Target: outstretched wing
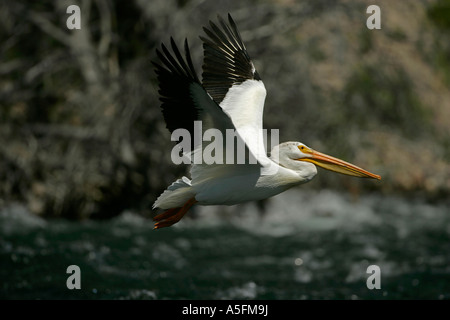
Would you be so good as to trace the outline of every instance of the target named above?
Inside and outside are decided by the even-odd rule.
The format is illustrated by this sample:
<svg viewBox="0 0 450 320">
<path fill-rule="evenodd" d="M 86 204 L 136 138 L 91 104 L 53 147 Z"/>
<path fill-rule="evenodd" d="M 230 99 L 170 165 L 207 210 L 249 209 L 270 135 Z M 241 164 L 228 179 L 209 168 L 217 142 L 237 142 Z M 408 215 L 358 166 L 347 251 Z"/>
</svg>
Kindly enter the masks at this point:
<svg viewBox="0 0 450 320">
<path fill-rule="evenodd" d="M 227 131 L 233 132 L 237 131 L 231 119 L 206 91 L 201 84 L 197 76 L 191 60 L 187 41 L 185 41 L 185 57 L 184 59 L 172 38 L 171 45 L 173 54 L 162 44 L 162 52 L 157 49 L 157 54 L 161 63 L 152 62 L 156 68 L 162 112 L 168 128 L 170 132 L 182 128 L 189 132 L 192 143 L 189 156 L 194 163 L 191 169 L 192 182 L 201 181 L 219 175 L 233 175 L 245 168 L 234 160 L 239 157 L 236 151 L 239 146 L 244 146 L 237 151 L 244 153 L 245 158 L 242 164 L 247 164 L 259 171 L 260 165 L 249 161 L 250 152 L 238 133 L 233 139 L 234 143 L 230 146 L 227 142 Z M 220 150 L 216 148 L 215 152 L 221 152 L 221 164 L 210 163 L 204 158 L 205 150 L 211 144 L 206 142 L 194 145 L 194 136 L 199 134 L 201 140 L 208 129 L 217 129 L 221 136 L 221 145 L 217 144 Z M 193 121 L 201 121 L 201 132 L 197 132 Z M 229 158 L 230 153 L 233 157 L 232 160 L 234 164 L 227 165 Z M 200 164 L 195 162 L 197 158 L 202 160 Z M 197 153 L 201 153 L 202 157 L 196 157 Z"/>
<path fill-rule="evenodd" d="M 198 78 L 193 65 L 190 54 L 187 39 L 184 44 L 185 54 L 185 60 L 171 37 L 171 45 L 173 54 L 162 44 L 162 51 L 156 50 L 160 63 L 151 61 L 156 68 L 157 79 L 159 83 L 159 90 L 162 112 L 168 129 L 172 134 L 175 129 L 184 129 L 189 132 L 191 139 L 191 152 L 200 146 L 194 144 L 194 136 L 197 135 L 203 136 L 203 132 L 209 128 L 215 128 L 225 133 L 226 129 L 235 129 L 231 120 L 205 90 L 201 84 Z M 195 132 L 194 121 L 202 121 L 202 132 Z"/>
<path fill-rule="evenodd" d="M 210 29 L 203 28 L 208 38 L 200 37 L 203 42 L 204 54 L 204 59 L 202 79 L 204 87 L 212 97 L 229 116 L 237 130 L 251 151 L 259 162 L 265 162 L 267 158 L 264 144 L 262 127 L 263 111 L 266 94 L 265 87 L 252 62 L 233 19 L 228 14 L 228 25 L 219 15 L 218 18 L 221 28 L 210 20 Z"/>
<path fill-rule="evenodd" d="M 253 64 L 242 40 L 236 25 L 230 15 L 228 15 L 229 23 L 227 25 L 221 16 L 217 16 L 222 30 L 210 20 L 211 31 L 205 27 L 203 28 L 209 39 L 201 36 L 200 37 L 203 42 L 204 54 L 205 55 L 203 67 L 203 85 L 216 102 L 220 104 L 223 100 L 232 86 L 241 84 L 248 80 L 261 80 Z"/>
</svg>

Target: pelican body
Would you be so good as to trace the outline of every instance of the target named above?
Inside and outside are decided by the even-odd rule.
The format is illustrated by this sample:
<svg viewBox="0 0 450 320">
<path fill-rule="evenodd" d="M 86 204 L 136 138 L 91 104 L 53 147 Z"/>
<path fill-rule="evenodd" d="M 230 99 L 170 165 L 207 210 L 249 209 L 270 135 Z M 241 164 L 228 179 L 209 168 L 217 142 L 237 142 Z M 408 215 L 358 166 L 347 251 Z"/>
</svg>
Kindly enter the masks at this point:
<svg viewBox="0 0 450 320">
<path fill-rule="evenodd" d="M 164 212 L 155 216 L 155 229 L 170 226 L 179 221 L 193 205 L 230 205 L 272 197 L 294 186 L 310 181 L 317 173 L 317 166 L 336 172 L 357 177 L 381 179 L 379 175 L 374 174 L 347 162 L 319 152 L 299 142 L 285 142 L 273 147 L 268 157 L 263 143 L 262 132 L 263 111 L 266 94 L 266 89 L 243 43 L 237 27 L 229 14 L 227 23 L 218 16 L 220 27 L 210 21 L 210 29 L 204 28 L 207 37 L 200 37 L 203 42 L 204 58 L 202 82 L 199 80 L 191 59 L 187 39 L 184 43 L 184 58 L 171 37 L 172 54 L 164 44 L 156 51 L 160 62 L 152 62 L 156 68 L 162 112 L 168 129 L 171 133 L 180 128 L 189 131 L 193 136 L 195 121 L 202 121 L 202 129 L 203 133 L 212 128 L 217 129 L 225 136 L 227 130 L 235 130 L 237 139 L 245 145 L 246 161 L 230 164 L 224 161 L 219 164 L 193 163 L 190 170 L 191 179 L 183 177 L 171 184 L 155 201 L 153 208 L 165 209 Z M 192 142 L 189 150 L 182 150 L 192 158 L 198 153 L 204 151 L 205 146 Z M 221 155 L 225 158 L 228 153 L 236 154 L 235 145 L 231 146 L 224 141 Z"/>
</svg>

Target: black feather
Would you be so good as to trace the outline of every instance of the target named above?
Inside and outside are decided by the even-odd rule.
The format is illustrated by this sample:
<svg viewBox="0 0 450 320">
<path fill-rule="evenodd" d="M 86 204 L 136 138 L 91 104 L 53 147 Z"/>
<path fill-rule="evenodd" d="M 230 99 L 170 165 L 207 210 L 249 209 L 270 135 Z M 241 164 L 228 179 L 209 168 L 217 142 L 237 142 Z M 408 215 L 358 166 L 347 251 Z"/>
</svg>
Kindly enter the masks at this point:
<svg viewBox="0 0 450 320">
<path fill-rule="evenodd" d="M 201 109 L 196 105 L 191 96 L 190 88 L 194 83 L 201 84 L 193 66 L 189 51 L 187 39 L 185 41 L 185 57 L 184 59 L 173 39 L 171 37 L 171 47 L 174 54 L 172 55 L 164 44 L 161 45 L 162 52 L 157 49 L 156 52 L 161 64 L 153 61 L 152 62 L 155 67 L 155 70 L 159 84 L 159 90 L 162 112 L 167 128 L 171 133 L 178 128 L 183 128 L 189 131 L 192 137 L 194 133 L 194 121 L 200 120 Z"/>
<path fill-rule="evenodd" d="M 219 103 L 223 100 L 228 91 L 233 85 L 238 84 L 250 79 L 261 80 L 252 63 L 235 23 L 228 13 L 228 24 L 218 15 L 218 19 L 221 29 L 210 20 L 210 29 L 204 27 L 203 30 L 209 38 L 199 37 L 203 41 L 204 55 L 203 72 L 202 74 L 204 87 L 216 102 Z"/>
</svg>

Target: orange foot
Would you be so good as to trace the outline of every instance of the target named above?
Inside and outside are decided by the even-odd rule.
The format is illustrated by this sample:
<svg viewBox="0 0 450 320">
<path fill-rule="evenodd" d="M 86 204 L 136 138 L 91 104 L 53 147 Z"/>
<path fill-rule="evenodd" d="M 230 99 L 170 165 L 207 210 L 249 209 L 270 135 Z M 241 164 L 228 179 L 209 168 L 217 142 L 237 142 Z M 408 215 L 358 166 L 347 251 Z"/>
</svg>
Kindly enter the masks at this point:
<svg viewBox="0 0 450 320">
<path fill-rule="evenodd" d="M 153 220 L 156 221 L 154 227 L 154 229 L 158 229 L 171 226 L 181 220 L 181 219 L 193 205 L 197 202 L 195 198 L 191 198 L 180 208 L 172 208 L 154 217 Z"/>
</svg>

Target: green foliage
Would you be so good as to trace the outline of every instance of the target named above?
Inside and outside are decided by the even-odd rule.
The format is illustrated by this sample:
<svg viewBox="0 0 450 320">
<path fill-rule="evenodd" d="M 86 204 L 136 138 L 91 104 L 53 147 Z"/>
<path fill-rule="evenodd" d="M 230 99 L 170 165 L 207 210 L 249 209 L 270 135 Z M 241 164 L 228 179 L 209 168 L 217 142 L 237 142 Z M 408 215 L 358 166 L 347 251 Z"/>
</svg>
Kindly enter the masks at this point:
<svg viewBox="0 0 450 320">
<path fill-rule="evenodd" d="M 373 45 L 373 41 L 372 34 L 371 30 L 370 30 L 366 28 L 362 28 L 360 33 L 359 36 L 359 49 L 360 53 L 364 54 L 369 52 L 372 49 Z"/>
<path fill-rule="evenodd" d="M 442 32 L 433 42 L 433 49 L 431 53 L 431 62 L 435 67 L 438 72 L 442 74 L 446 83 L 450 85 L 450 37 L 448 32 L 450 31 L 450 0 L 439 0 L 427 8 L 427 15 L 431 22 Z"/>
<path fill-rule="evenodd" d="M 403 31 L 399 29 L 396 29 L 388 31 L 387 35 L 392 39 L 396 41 L 403 41 L 407 40 L 407 36 L 404 31 Z"/>
<path fill-rule="evenodd" d="M 428 7 L 427 11 L 427 15 L 430 20 L 438 27 L 443 29 L 450 30 L 450 0 L 440 0 L 438 1 L 437 1 L 432 5 Z"/>
<path fill-rule="evenodd" d="M 307 53 L 312 60 L 316 62 L 321 62 L 327 59 L 326 55 L 320 47 L 320 38 L 314 38 L 309 41 L 309 42 L 307 46 Z"/>
<path fill-rule="evenodd" d="M 416 137 L 429 128 L 429 113 L 415 94 L 410 80 L 405 72 L 401 68 L 392 66 L 385 66 L 381 64 L 376 66 L 364 65 L 355 70 L 353 74 L 350 78 L 343 92 L 343 104 L 346 106 L 344 115 L 352 119 L 352 123 L 356 124 L 359 128 L 372 129 L 381 124 L 410 137 Z"/>
</svg>

